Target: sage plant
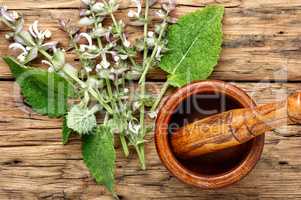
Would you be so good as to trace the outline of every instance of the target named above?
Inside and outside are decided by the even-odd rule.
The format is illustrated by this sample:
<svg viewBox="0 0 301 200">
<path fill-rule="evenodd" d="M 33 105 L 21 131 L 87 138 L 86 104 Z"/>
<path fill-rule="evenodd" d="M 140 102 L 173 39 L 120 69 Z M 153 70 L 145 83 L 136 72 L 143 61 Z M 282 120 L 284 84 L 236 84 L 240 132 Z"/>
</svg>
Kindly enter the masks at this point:
<svg viewBox="0 0 301 200">
<path fill-rule="evenodd" d="M 160 2 L 161 8 L 156 11 L 156 16 L 150 16 L 150 8 L 156 4 L 157 0 L 146 0 L 142 2 L 138 0 L 132 0 L 137 7 L 128 12 L 129 23 L 125 24 L 123 20 L 117 20 L 115 13 L 119 7 L 117 0 L 105 0 L 101 1 L 91 0 L 82 0 L 83 6 L 80 12 L 79 26 L 72 24 L 70 19 L 60 19 L 59 24 L 61 29 L 68 35 L 70 47 L 66 49 L 59 47 L 59 42 L 50 40 L 52 33 L 48 30 L 40 30 L 38 20 L 31 24 L 28 31 L 24 29 L 24 17 L 15 11 L 9 12 L 5 6 L 0 8 L 0 20 L 12 30 L 6 34 L 6 38 L 12 42 L 10 48 L 21 52 L 17 57 L 18 61 L 26 66 L 38 58 L 42 58 L 42 63 L 48 66 L 49 72 L 58 74 L 69 82 L 74 89 L 79 101 L 71 106 L 66 114 L 66 124 L 68 128 L 82 136 L 93 133 L 94 129 L 101 124 L 109 128 L 112 133 L 119 135 L 125 156 L 129 156 L 129 146 L 133 146 L 137 152 L 140 160 L 141 168 L 145 170 L 144 139 L 148 129 L 145 123 L 145 115 L 147 108 L 153 106 L 154 100 L 151 95 L 147 94 L 145 86 L 146 76 L 150 69 L 158 64 L 163 53 L 168 50 L 166 46 L 168 42 L 165 37 L 168 26 L 174 20 L 168 15 L 175 7 L 175 2 L 172 0 Z M 134 42 L 130 42 L 125 26 L 134 26 L 143 28 L 143 35 Z M 80 64 L 78 68 L 66 62 L 65 51 L 75 51 Z M 132 81 L 138 81 L 138 88 L 131 92 L 129 86 Z M 101 122 L 97 122 L 96 116 L 99 112 L 105 119 Z M 111 18 L 109 25 L 104 23 L 106 18 Z M 149 26 L 152 22 L 155 28 L 151 31 Z M 142 62 L 137 62 L 139 55 L 143 58 Z M 150 113 L 151 118 L 155 117 L 155 113 Z"/>
</svg>

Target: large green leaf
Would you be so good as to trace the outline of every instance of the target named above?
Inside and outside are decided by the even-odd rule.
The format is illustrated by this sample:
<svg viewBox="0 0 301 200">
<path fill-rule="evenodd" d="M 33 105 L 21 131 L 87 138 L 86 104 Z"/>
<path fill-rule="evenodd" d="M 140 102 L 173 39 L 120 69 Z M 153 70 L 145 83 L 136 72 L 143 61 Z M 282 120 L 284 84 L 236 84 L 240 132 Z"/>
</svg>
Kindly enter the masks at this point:
<svg viewBox="0 0 301 200">
<path fill-rule="evenodd" d="M 59 117 L 65 114 L 67 110 L 67 101 L 68 97 L 72 92 L 71 87 L 65 79 L 55 73 L 51 73 L 45 70 L 29 67 L 27 67 L 21 64 L 12 57 L 4 57 L 3 59 L 9 66 L 11 71 L 17 82 L 21 86 L 21 91 L 25 98 L 25 102 L 32 107 L 35 112 L 52 117 Z"/>
<path fill-rule="evenodd" d="M 181 17 L 176 24 L 172 25 L 168 31 L 168 48 L 170 51 L 163 56 L 160 64 L 160 68 L 169 73 L 168 79 L 168 83 L 173 86 L 180 87 L 195 80 L 204 80 L 211 74 L 215 65 L 217 64 L 221 50 L 222 40 L 222 21 L 224 10 L 222 6 L 209 6 L 205 8 Z"/>
<path fill-rule="evenodd" d="M 110 128 L 103 126 L 100 126 L 92 133 L 83 137 L 83 146 L 82 152 L 84 161 L 93 176 L 98 184 L 104 184 L 108 190 L 114 193 L 114 181 L 115 161 L 116 157 L 115 155 L 114 142 L 114 138 Z"/>
</svg>

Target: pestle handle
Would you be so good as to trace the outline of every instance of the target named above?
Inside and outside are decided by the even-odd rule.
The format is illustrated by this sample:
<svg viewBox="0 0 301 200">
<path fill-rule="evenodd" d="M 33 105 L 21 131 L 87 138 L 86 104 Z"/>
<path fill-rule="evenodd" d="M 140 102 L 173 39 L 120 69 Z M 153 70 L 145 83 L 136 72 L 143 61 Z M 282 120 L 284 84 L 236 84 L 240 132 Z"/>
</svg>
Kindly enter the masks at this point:
<svg viewBox="0 0 301 200">
<path fill-rule="evenodd" d="M 175 153 L 180 157 L 186 159 L 217 151 L 244 143 L 259 135 L 264 134 L 265 132 L 287 124 L 297 124 L 301 123 L 301 91 L 288 96 L 287 101 L 262 105 L 252 108 L 235 109 L 208 117 L 184 126 L 172 134 L 171 143 Z"/>
</svg>

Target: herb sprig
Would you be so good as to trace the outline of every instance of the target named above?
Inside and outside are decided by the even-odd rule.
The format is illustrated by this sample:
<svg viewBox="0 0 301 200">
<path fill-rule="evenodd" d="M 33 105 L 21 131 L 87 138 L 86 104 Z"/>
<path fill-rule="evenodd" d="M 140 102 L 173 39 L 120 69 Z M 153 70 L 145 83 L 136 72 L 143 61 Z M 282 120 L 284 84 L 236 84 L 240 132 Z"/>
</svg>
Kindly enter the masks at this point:
<svg viewBox="0 0 301 200">
<path fill-rule="evenodd" d="M 13 42 L 9 47 L 15 50 L 22 50 L 21 54 L 17 56 L 17 60 L 5 58 L 9 65 L 12 61 L 17 69 L 34 69 L 26 66 L 39 57 L 43 57 L 42 63 L 49 66 L 46 75 L 57 74 L 65 79 L 68 84 L 74 89 L 75 97 L 79 102 L 70 106 L 66 114 L 63 130 L 64 144 L 68 141 L 71 131 L 77 133 L 84 138 L 90 138 L 83 140 L 84 152 L 83 157 L 92 174 L 98 182 L 103 182 L 113 192 L 112 180 L 107 179 L 114 176 L 104 175 L 109 172 L 105 170 L 100 173 L 95 164 L 88 158 L 90 154 L 99 154 L 95 149 L 101 143 L 109 145 L 114 143 L 100 140 L 112 140 L 112 137 L 102 137 L 98 135 L 118 134 L 126 157 L 129 155 L 129 146 L 133 146 L 138 155 L 142 169 L 145 169 L 144 137 L 148 129 L 144 122 L 146 107 L 152 106 L 154 99 L 146 93 L 145 80 L 148 70 L 159 62 L 161 58 L 161 54 L 167 50 L 165 37 L 168 24 L 171 20 L 168 15 L 175 7 L 175 3 L 171 0 L 161 4 L 162 8 L 156 13 L 160 20 L 156 26 L 156 31 L 149 31 L 149 24 L 153 21 L 149 14 L 149 8 L 157 2 L 146 0 L 144 13 L 141 0 L 134 0 L 137 10 L 130 10 L 128 14 L 131 25 L 143 27 L 144 32 L 143 37 L 133 42 L 130 42 L 125 31 L 126 27 L 124 21 L 115 19 L 115 13 L 118 9 L 119 5 L 116 0 L 104 0 L 100 2 L 93 0 L 82 0 L 84 7 L 80 12 L 79 26 L 72 24 L 70 20 L 60 19 L 59 24 L 61 29 L 68 35 L 70 46 L 67 50 L 59 47 L 58 42 L 49 42 L 51 34 L 49 30 L 40 31 L 38 21 L 34 21 L 27 32 L 24 28 L 24 19 L 20 14 L 14 11 L 10 12 L 5 7 L 1 7 L 0 18 L 12 31 L 6 34 L 6 38 Z M 98 155 L 108 166 L 103 166 L 104 169 L 113 168 L 115 157 L 112 150 L 104 154 Z M 65 52 L 73 50 L 79 59 L 80 68 L 76 68 L 65 60 Z M 138 91 L 131 94 L 130 82 L 139 80 Z M 96 117 L 98 113 L 105 116 L 103 122 L 97 122 Z M 107 17 L 111 18 L 111 24 L 105 26 L 104 21 Z M 139 53 L 144 57 L 142 63 L 137 63 Z M 93 137 L 98 141 L 92 143 Z M 112 162 L 105 162 L 109 158 Z M 36 110 L 42 114 L 46 113 Z M 88 140 L 89 144 L 84 144 Z M 108 177 L 103 181 L 103 177 Z"/>
<path fill-rule="evenodd" d="M 97 183 L 102 183 L 118 198 L 115 194 L 114 183 L 115 155 L 113 134 L 119 135 L 120 140 L 125 156 L 129 156 L 129 147 L 133 147 L 137 152 L 142 170 L 146 168 L 144 146 L 145 136 L 149 129 L 145 123 L 145 114 L 150 108 L 149 117 L 154 119 L 157 114 L 155 110 L 169 86 L 179 87 L 194 80 L 206 79 L 211 73 L 218 60 L 222 41 L 221 21 L 223 14 L 223 8 L 219 6 L 210 6 L 182 17 L 175 25 L 168 26 L 176 21 L 169 15 L 176 7 L 175 0 L 160 0 L 161 8 L 156 11 L 157 21 L 150 14 L 150 9 L 158 0 L 133 0 L 137 8 L 128 12 L 129 21 L 127 25 L 121 20 L 117 20 L 115 13 L 119 7 L 117 0 L 81 0 L 83 4 L 80 14 L 79 25 L 72 24 L 69 19 L 59 19 L 59 26 L 67 35 L 69 39 L 69 47 L 65 49 L 61 48 L 58 41 L 50 41 L 52 33 L 48 30 L 40 30 L 37 20 L 26 31 L 24 28 L 24 19 L 22 15 L 14 11 L 8 11 L 6 7 L 0 7 L 0 20 L 12 30 L 4 36 L 13 43 L 8 47 L 21 53 L 16 58 L 10 57 L 4 57 L 4 61 L 8 64 L 21 89 L 27 103 L 38 113 L 52 117 L 64 117 L 62 132 L 63 143 L 67 144 L 71 133 L 77 133 L 83 138 L 83 159 Z M 146 76 L 151 68 L 158 66 L 170 74 L 159 96 L 156 100 L 146 92 Z M 126 26 L 135 26 L 143 28 L 143 36 L 131 42 L 126 31 Z M 79 69 L 66 61 L 66 51 L 74 51 L 79 61 Z M 38 58 L 42 58 L 41 63 L 48 66 L 48 70 L 38 69 L 30 66 Z M 138 87 L 132 87 L 130 83 L 138 81 Z M 97 121 L 96 115 L 102 115 L 103 121 Z M 66 103 L 71 99 L 77 103 L 70 104 Z M 149 26 L 151 23 L 155 25 L 152 31 Z M 109 18 L 111 23 L 103 23 Z M 138 62 L 139 58 L 143 58 L 142 62 Z"/>
</svg>

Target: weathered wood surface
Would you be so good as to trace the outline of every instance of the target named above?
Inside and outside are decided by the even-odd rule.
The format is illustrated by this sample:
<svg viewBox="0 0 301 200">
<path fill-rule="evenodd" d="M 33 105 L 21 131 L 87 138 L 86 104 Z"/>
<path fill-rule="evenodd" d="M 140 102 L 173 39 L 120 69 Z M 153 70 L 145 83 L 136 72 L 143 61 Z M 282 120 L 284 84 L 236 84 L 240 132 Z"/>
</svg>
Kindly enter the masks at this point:
<svg viewBox="0 0 301 200">
<path fill-rule="evenodd" d="M 100 186 L 95 185 L 82 161 L 80 140 L 76 136 L 66 147 L 61 144 L 60 133 L 61 121 L 47 118 L 34 113 L 23 105 L 18 90 L 14 83 L 10 81 L 0 81 L 0 88 L 0 153 L 0 199 L 64 199 L 110 199 L 110 195 Z M 301 174 L 301 157 L 298 151 L 301 146 L 300 133 L 301 127 L 295 126 L 289 126 L 279 130 L 280 134 L 267 134 L 266 145 L 262 159 L 252 173 L 241 182 L 229 188 L 216 191 L 205 191 L 192 188 L 181 183 L 169 174 L 159 161 L 152 140 L 152 135 L 148 136 L 149 141 L 146 146 L 148 171 L 140 171 L 135 154 L 128 159 L 123 158 L 120 147 L 116 146 L 118 154 L 116 182 L 118 194 L 125 199 L 207 199 L 211 198 L 222 199 L 252 199 L 267 198 L 265 199 L 301 198 L 301 182 L 298 178 Z M 269 102 L 275 99 L 284 100 L 288 92 L 292 92 L 301 87 L 301 83 L 289 83 L 285 84 L 277 83 L 268 84 L 264 83 L 239 83 L 238 85 L 247 91 L 259 103 Z M 154 93 L 160 88 L 161 83 L 148 83 L 148 90 Z"/>
<path fill-rule="evenodd" d="M 226 6 L 224 25 L 225 39 L 221 61 L 211 78 L 245 82 L 235 84 L 244 89 L 259 103 L 268 103 L 276 99 L 284 100 L 288 92 L 292 92 L 301 88 L 301 39 L 301 1 L 294 0 L 178 0 L 179 5 L 173 16 L 177 17 L 210 3 L 219 3 Z M 12 81 L 8 68 L 0 60 L 0 183 L 0 199 L 93 199 L 106 200 L 112 198 L 102 186 L 96 185 L 90 176 L 82 160 L 81 151 L 81 143 L 79 137 L 74 137 L 66 147 L 62 145 L 60 139 L 61 121 L 37 115 L 24 105 L 18 89 Z M 301 147 L 301 126 L 287 126 L 276 131 L 280 134 L 267 134 L 265 149 L 261 160 L 250 175 L 234 186 L 216 191 L 207 191 L 196 189 L 181 183 L 168 173 L 157 157 L 151 134 L 147 137 L 149 141 L 146 146 L 148 171 L 140 171 L 136 155 L 132 154 L 129 159 L 123 158 L 120 147 L 116 145 L 118 154 L 116 179 L 117 191 L 121 198 L 127 200 L 172 199 L 176 200 L 239 199 L 301 199 L 301 154 L 298 153 Z M 22 10 L 28 23 L 36 19 L 41 20 L 41 25 L 54 31 L 54 38 L 59 39 L 66 45 L 66 40 L 62 32 L 58 31 L 56 23 L 57 19 L 63 16 L 67 18 L 77 19 L 79 0 L 21 0 L 0 0 L 0 5 L 4 4 L 14 9 Z M 148 82 L 148 89 L 155 94 L 159 92 L 161 82 Z M 154 70 L 148 78 L 159 80 L 165 79 L 165 74 L 158 70 Z M 0 56 L 9 54 L 6 40 L 0 39 Z M 256 83 L 253 81 L 287 80 L 294 83 Z M 123 1 L 123 10 L 117 17 L 123 17 L 127 11 L 126 7 L 132 6 Z M 6 29 L 0 24 L 0 37 L 3 38 Z M 70 62 L 74 60 L 74 56 L 70 53 L 69 58 Z M 129 28 L 134 37 L 136 30 Z"/>
<path fill-rule="evenodd" d="M 262 1 L 268 4 L 262 3 L 256 7 L 252 6 L 254 2 L 248 5 L 247 1 L 243 1 L 235 6 L 226 8 L 226 12 L 224 20 L 224 46 L 220 62 L 212 76 L 212 79 L 232 80 L 281 80 L 287 80 L 296 81 L 301 80 L 301 63 L 300 59 L 301 39 L 301 5 L 296 6 L 297 1 L 291 4 L 284 0 L 282 2 L 278 0 L 278 3 L 273 4 L 269 1 Z M 27 24 L 39 19 L 43 27 L 48 28 L 54 32 L 54 39 L 61 41 L 63 45 L 67 45 L 67 40 L 65 34 L 58 30 L 57 21 L 60 18 L 70 18 L 74 20 L 78 19 L 78 9 L 34 9 L 32 10 L 23 10 Z M 178 17 L 184 14 L 192 11 L 198 9 L 197 4 L 193 4 L 196 6 L 185 6 L 179 5 L 173 16 Z M 148 77 L 151 79 L 165 79 L 164 73 L 159 70 L 153 70 Z M 0 42 L 0 49 L 1 55 L 12 54 L 7 48 L 8 42 L 3 39 Z M 0 70 L 0 78 L 5 78 L 7 79 L 11 77 L 8 68 L 2 67 Z M 127 27 L 132 39 L 140 35 L 138 30 L 132 27 Z M 117 14 L 117 18 L 124 18 L 129 9 L 126 9 Z M 3 25 L 0 25 L 0 38 L 3 38 L 6 30 Z M 15 1 L 0 0 L 9 5 Z M 74 60 L 74 54 L 69 54 L 69 61 Z M 22 1 L 21 5 L 28 3 L 32 3 L 32 1 Z M 47 3 L 36 3 L 35 1 L 34 6 L 43 5 Z M 63 4 L 70 1 L 61 1 Z M 16 2 L 14 6 L 20 6 Z M 2 59 L 0 65 L 4 65 Z M 200 0 L 194 2 L 204 2 Z"/>
</svg>

